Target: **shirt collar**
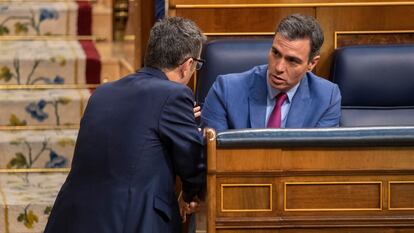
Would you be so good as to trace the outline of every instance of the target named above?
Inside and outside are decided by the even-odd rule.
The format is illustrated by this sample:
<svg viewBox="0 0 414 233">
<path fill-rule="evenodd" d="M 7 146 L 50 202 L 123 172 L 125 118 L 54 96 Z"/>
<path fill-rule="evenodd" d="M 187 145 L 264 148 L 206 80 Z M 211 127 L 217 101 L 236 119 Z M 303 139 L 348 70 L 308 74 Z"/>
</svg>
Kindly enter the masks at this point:
<svg viewBox="0 0 414 233">
<path fill-rule="evenodd" d="M 277 96 L 276 95 L 280 93 L 280 91 L 274 88 L 269 84 L 268 79 L 268 72 L 267 70 L 266 77 L 266 82 L 268 94 L 268 98 L 272 100 L 273 99 Z M 288 91 L 286 93 L 288 97 L 287 101 L 291 102 L 302 80 L 298 83 Z"/>
</svg>

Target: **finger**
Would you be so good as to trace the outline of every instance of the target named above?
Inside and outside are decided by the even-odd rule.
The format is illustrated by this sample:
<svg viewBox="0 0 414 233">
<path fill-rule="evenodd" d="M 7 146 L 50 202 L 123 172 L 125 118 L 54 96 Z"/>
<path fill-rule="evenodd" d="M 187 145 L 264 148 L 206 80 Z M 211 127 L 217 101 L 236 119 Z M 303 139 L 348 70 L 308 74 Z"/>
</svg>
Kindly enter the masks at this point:
<svg viewBox="0 0 414 233">
<path fill-rule="evenodd" d="M 200 117 L 201 116 L 201 112 L 195 112 L 194 114 L 195 118 Z"/>
<path fill-rule="evenodd" d="M 183 218 L 185 216 L 185 212 L 183 208 L 181 206 L 180 209 L 180 216 Z"/>
<path fill-rule="evenodd" d="M 185 211 L 187 214 L 191 212 L 191 209 L 189 204 L 187 204 L 185 208 Z"/>
<path fill-rule="evenodd" d="M 202 109 L 201 108 L 200 106 L 196 106 L 193 108 L 193 112 L 198 112 Z"/>
<path fill-rule="evenodd" d="M 184 213 L 184 215 L 182 217 L 182 223 L 185 223 L 186 221 L 186 213 Z"/>
<path fill-rule="evenodd" d="M 191 202 L 189 206 L 192 212 L 193 212 L 197 211 L 199 207 L 199 203 L 195 202 Z"/>
<path fill-rule="evenodd" d="M 193 208 L 198 207 L 199 203 L 194 201 L 191 201 L 189 204 L 190 207 Z"/>
</svg>

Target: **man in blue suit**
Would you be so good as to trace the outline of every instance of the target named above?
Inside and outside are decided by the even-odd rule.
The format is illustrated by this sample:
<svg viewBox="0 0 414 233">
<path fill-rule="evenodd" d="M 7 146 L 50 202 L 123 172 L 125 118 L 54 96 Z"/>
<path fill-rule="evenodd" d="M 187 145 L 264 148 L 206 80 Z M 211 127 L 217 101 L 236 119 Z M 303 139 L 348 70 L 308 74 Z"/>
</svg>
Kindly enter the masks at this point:
<svg viewBox="0 0 414 233">
<path fill-rule="evenodd" d="M 205 166 L 202 157 L 202 136 L 195 121 L 193 92 L 186 86 L 195 70 L 201 68 L 202 62 L 199 58 L 204 37 L 199 29 L 193 22 L 177 17 L 160 20 L 151 30 L 145 58 L 145 67 L 137 72 L 114 82 L 102 85 L 91 96 L 82 119 L 71 170 L 69 176 L 59 192 L 44 233 L 177 233 L 181 231 L 181 216 L 194 210 L 189 205 L 200 192 L 205 176 Z M 175 191 L 175 180 L 177 174 L 182 180 L 182 197 L 180 210 Z"/>
<path fill-rule="evenodd" d="M 316 20 L 312 17 L 295 14 L 284 18 L 277 27 L 272 46 L 268 54 L 268 64 L 254 67 L 250 70 L 242 73 L 223 75 L 217 77 L 205 100 L 202 112 L 202 121 L 205 126 L 221 131 L 229 129 L 252 128 L 266 128 L 280 92 L 288 97 L 281 107 L 281 128 L 289 128 L 335 127 L 339 125 L 341 109 L 341 96 L 337 85 L 315 75 L 310 71 L 316 66 L 320 57 L 319 52 L 324 40 L 322 29 Z"/>
</svg>

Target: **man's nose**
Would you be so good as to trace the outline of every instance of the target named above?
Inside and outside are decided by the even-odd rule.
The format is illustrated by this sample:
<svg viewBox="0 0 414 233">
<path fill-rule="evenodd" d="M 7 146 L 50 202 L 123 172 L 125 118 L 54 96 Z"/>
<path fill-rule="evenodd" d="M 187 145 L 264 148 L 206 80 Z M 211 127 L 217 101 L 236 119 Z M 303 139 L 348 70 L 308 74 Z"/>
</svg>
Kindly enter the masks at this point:
<svg viewBox="0 0 414 233">
<path fill-rule="evenodd" d="M 284 72 L 286 68 L 286 64 L 283 59 L 280 59 L 276 61 L 275 66 L 275 70 L 279 73 L 280 73 Z"/>
</svg>

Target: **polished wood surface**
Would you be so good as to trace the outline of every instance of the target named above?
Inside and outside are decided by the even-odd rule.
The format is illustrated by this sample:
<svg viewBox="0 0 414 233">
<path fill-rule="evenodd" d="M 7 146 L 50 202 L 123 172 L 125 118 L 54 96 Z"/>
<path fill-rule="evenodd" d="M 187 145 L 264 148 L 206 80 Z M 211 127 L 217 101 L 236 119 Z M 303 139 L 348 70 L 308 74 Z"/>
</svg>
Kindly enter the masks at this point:
<svg viewBox="0 0 414 233">
<path fill-rule="evenodd" d="M 285 183 L 285 211 L 336 211 L 381 210 L 382 206 L 381 187 L 381 181 L 373 182 L 362 181 L 356 182 L 334 182 L 299 182 Z M 314 198 L 318 196 L 318 200 Z"/>
<path fill-rule="evenodd" d="M 207 213 L 207 233 L 218 232 L 228 233 L 239 232 L 260 233 L 269 232 L 292 233 L 296 232 L 305 233 L 369 233 L 414 232 L 414 162 L 414 146 L 400 147 L 355 147 L 348 148 L 334 147 L 302 147 L 288 148 L 275 146 L 271 148 L 217 148 L 214 132 L 209 131 L 208 136 Z"/>
<path fill-rule="evenodd" d="M 296 4 L 307 4 L 311 3 L 317 5 L 322 5 L 323 3 L 334 4 L 348 4 L 352 3 L 356 4 L 363 3 L 375 3 L 379 4 L 392 2 L 391 3 L 399 2 L 397 3 L 405 2 L 407 3 L 411 1 L 395 0 L 334 0 L 336 1 L 330 0 L 205 0 L 201 1 L 193 0 L 169 0 L 170 8 L 174 8 L 178 5 L 200 5 L 213 4 L 217 5 L 240 4 L 244 4 L 248 5 L 255 4 L 274 4 L 272 5 L 281 4 L 287 4 L 291 5 Z"/>
<path fill-rule="evenodd" d="M 268 172 L 293 173 L 291 172 L 302 173 L 317 171 L 327 173 L 340 171 L 344 171 L 352 173 L 374 171 L 381 169 L 394 170 L 400 172 L 412 169 L 414 164 L 413 148 L 409 147 L 402 147 L 392 148 L 388 147 L 368 148 L 342 148 L 337 148 L 275 148 L 271 150 L 267 149 L 221 149 L 218 153 L 216 160 L 216 171 L 224 172 L 231 171 L 237 171 L 241 172 L 246 171 L 263 173 Z M 348 163 L 351 158 L 353 163 Z M 318 160 L 318 164 L 313 162 Z"/>
<path fill-rule="evenodd" d="M 222 184 L 221 187 L 221 196 L 224 198 L 219 202 L 222 204 L 220 210 L 222 212 L 240 212 L 253 211 L 257 212 L 262 211 L 272 211 L 272 184 Z M 252 199 L 252 196 L 257 198 L 256 200 Z M 226 198 L 229 197 L 229 199 Z"/>
<path fill-rule="evenodd" d="M 315 10 L 311 8 L 302 7 L 304 8 L 232 8 L 228 9 L 218 8 L 204 9 L 192 8 L 176 9 L 176 15 L 179 16 L 192 19 L 205 33 L 216 33 L 249 32 L 254 34 L 257 32 L 267 32 L 274 33 L 276 25 L 280 20 L 288 15 L 295 13 L 300 13 L 308 15 L 315 15 Z"/>
<path fill-rule="evenodd" d="M 274 32 L 276 26 L 280 20 L 287 15 L 294 13 L 300 13 L 315 16 L 324 30 L 325 42 L 321 50 L 321 58 L 314 72 L 325 78 L 329 78 L 330 68 L 336 41 L 335 32 L 340 31 L 391 31 L 414 30 L 414 1 L 378 0 L 340 0 L 336 1 L 326 0 L 206 0 L 202 2 L 195 0 L 170 0 L 169 5 L 169 15 L 175 15 L 193 19 L 209 37 L 229 37 L 240 36 L 244 37 L 270 35 Z M 412 35 L 403 35 L 396 31 L 395 35 L 375 33 L 371 36 L 365 35 L 340 37 L 340 43 L 347 45 L 377 43 L 386 44 L 397 43 L 412 43 Z"/>
<path fill-rule="evenodd" d="M 356 44 L 361 45 L 384 44 L 414 44 L 414 30 L 409 30 L 399 31 L 352 31 L 336 32 L 335 34 L 336 38 L 334 40 L 335 45 L 333 46 L 336 48 L 347 46 L 356 45 Z"/>
<path fill-rule="evenodd" d="M 389 182 L 389 209 L 396 210 L 414 210 L 414 191 L 413 186 L 414 188 L 414 182 L 400 182 L 397 181 L 393 182 Z"/>
<path fill-rule="evenodd" d="M 216 232 L 219 233 L 329 233 L 333 231 L 329 229 L 319 228 L 313 228 L 291 229 L 254 229 L 247 228 L 243 229 L 221 229 Z M 402 227 L 397 230 L 396 229 L 380 228 L 355 229 L 351 228 L 345 229 L 338 229 L 334 232 L 339 233 L 413 233 L 412 229 Z"/>
<path fill-rule="evenodd" d="M 206 129 L 205 136 L 206 134 L 207 146 L 207 197 L 205 197 L 209 200 L 206 200 L 207 206 L 206 210 L 207 212 L 207 229 L 216 229 L 216 221 L 214 221 L 216 218 L 217 203 L 215 198 L 216 194 L 216 176 L 215 172 L 216 168 L 216 134 L 214 130 L 210 129 Z"/>
<path fill-rule="evenodd" d="M 385 30 L 389 31 L 406 30 L 414 29 L 414 6 L 397 6 L 367 7 L 326 7 L 318 8 L 316 16 L 325 32 L 325 43 L 321 50 L 321 57 L 318 68 L 318 74 L 324 77 L 329 77 L 329 72 L 334 49 L 335 39 L 335 31 L 378 31 Z M 393 43 L 392 39 L 389 43 Z"/>
<path fill-rule="evenodd" d="M 146 0 L 137 0 L 137 2 L 133 3 L 136 7 L 136 11 L 134 15 L 135 18 L 138 19 L 138 23 L 136 23 L 135 36 L 135 67 L 139 68 L 142 67 L 147 43 L 149 37 L 149 33 L 152 27 L 155 22 L 154 9 L 154 2 Z"/>
</svg>

